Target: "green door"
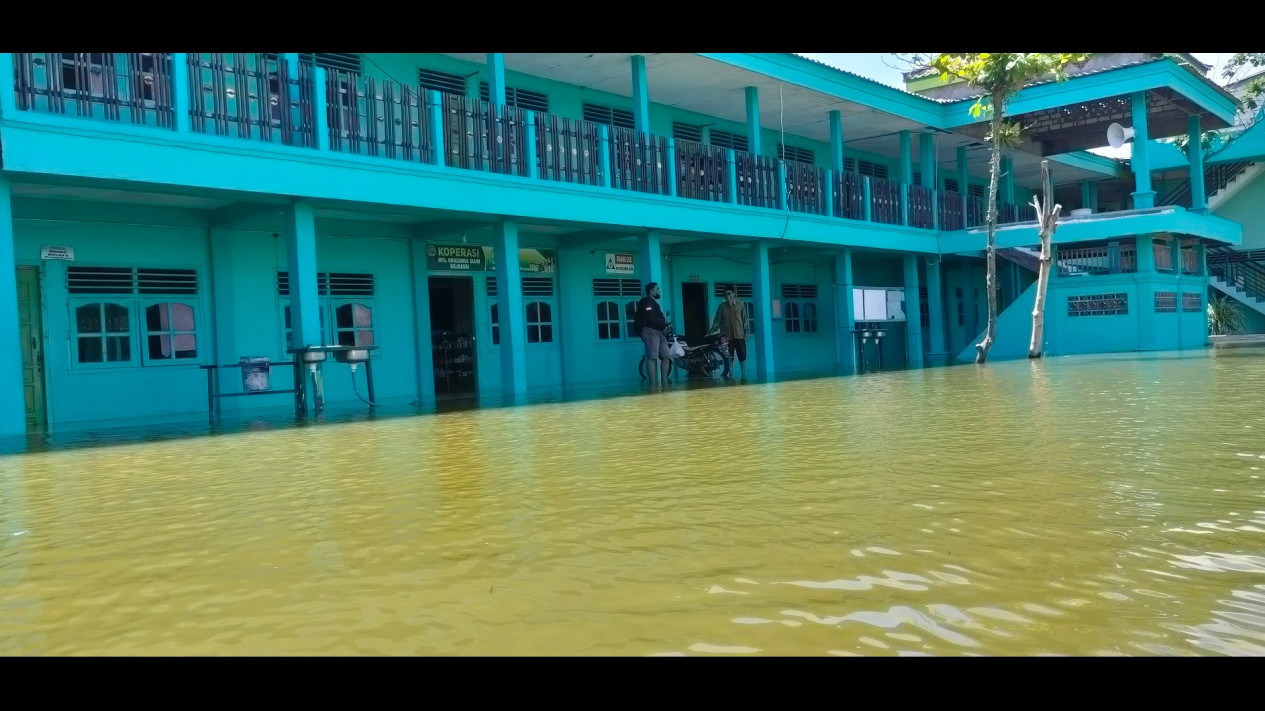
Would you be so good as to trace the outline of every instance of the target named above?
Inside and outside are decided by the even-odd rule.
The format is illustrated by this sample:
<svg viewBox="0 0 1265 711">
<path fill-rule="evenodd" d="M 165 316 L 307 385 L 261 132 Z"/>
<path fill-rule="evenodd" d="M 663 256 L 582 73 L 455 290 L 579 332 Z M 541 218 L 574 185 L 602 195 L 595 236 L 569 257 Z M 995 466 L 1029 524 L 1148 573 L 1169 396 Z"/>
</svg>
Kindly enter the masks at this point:
<svg viewBox="0 0 1265 711">
<path fill-rule="evenodd" d="M 23 360 L 23 379 L 27 424 L 30 429 L 42 428 L 45 424 L 45 411 L 42 338 L 42 325 L 40 315 L 39 272 L 38 267 L 20 266 L 17 271 L 19 326 Z"/>
</svg>

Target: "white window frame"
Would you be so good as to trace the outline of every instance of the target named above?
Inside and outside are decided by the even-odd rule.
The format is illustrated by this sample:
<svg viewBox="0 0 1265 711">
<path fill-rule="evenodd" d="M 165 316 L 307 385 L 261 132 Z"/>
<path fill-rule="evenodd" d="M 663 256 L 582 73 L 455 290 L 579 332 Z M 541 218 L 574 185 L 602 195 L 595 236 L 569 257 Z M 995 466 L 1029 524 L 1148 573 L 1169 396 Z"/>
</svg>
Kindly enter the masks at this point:
<svg viewBox="0 0 1265 711">
<path fill-rule="evenodd" d="M 141 363 L 146 366 L 165 367 L 182 365 L 199 364 L 205 360 L 205 352 L 203 346 L 205 341 L 202 337 L 202 312 L 199 299 L 195 298 L 190 299 L 188 295 L 179 295 L 161 296 L 148 295 L 138 298 L 137 327 L 141 335 L 139 342 L 141 346 Z M 149 354 L 148 340 L 150 335 L 147 322 L 147 309 L 152 306 L 177 303 L 187 306 L 193 311 L 194 327 L 193 331 L 171 330 L 155 331 L 155 335 L 172 335 L 173 358 L 168 359 L 154 359 Z M 178 358 L 174 356 L 176 335 L 194 335 L 196 356 Z"/>
<path fill-rule="evenodd" d="M 138 333 L 136 299 L 135 295 L 91 295 L 77 294 L 68 298 L 69 317 L 71 334 L 71 346 L 69 350 L 71 368 L 75 370 L 89 370 L 133 368 L 141 365 L 138 348 Z M 77 314 L 79 307 L 98 304 L 102 331 L 84 335 L 79 332 Z M 128 329 L 126 333 L 105 331 L 106 323 L 104 309 L 105 304 L 120 306 L 128 310 Z M 102 362 L 80 362 L 79 357 L 79 337 L 93 337 L 102 340 Z M 129 345 L 129 359 L 114 361 L 106 360 L 105 341 L 112 335 L 116 337 L 127 336 Z"/>
<path fill-rule="evenodd" d="M 558 322 L 556 317 L 557 311 L 556 297 L 524 296 L 524 323 L 525 327 L 524 336 L 525 345 L 530 348 L 553 347 L 558 346 Z M 539 320 L 534 323 L 528 319 L 529 310 L 532 304 L 543 304 L 549 307 L 549 321 Z M 546 341 L 542 340 L 532 341 L 530 337 L 532 326 L 542 329 L 546 324 L 549 328 L 550 340 Z"/>
<path fill-rule="evenodd" d="M 367 345 L 379 346 L 376 350 L 370 351 L 370 356 L 374 357 L 382 350 L 379 342 L 377 324 L 378 312 L 376 306 L 376 299 L 372 297 L 327 297 L 333 345 L 338 345 L 340 333 L 348 331 L 353 332 L 353 340 L 355 340 L 355 333 L 362 331 L 369 331 L 372 343 Z M 340 328 L 337 321 L 338 309 L 345 305 L 360 305 L 369 311 L 371 323 L 367 329 L 354 326 L 347 328 Z"/>
</svg>

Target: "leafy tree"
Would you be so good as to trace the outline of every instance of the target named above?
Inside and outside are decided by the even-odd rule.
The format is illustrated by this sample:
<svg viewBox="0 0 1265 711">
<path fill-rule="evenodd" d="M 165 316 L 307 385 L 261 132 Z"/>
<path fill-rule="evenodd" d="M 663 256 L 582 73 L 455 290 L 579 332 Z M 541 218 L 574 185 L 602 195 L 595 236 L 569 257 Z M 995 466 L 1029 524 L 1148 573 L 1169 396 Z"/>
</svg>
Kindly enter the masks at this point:
<svg viewBox="0 0 1265 711">
<path fill-rule="evenodd" d="M 1064 80 L 1067 65 L 1084 62 L 1090 55 L 1069 53 L 940 53 L 931 58 L 930 65 L 940 73 L 941 80 L 961 79 L 982 93 L 969 110 L 972 116 L 988 115 L 991 123 L 987 138 L 991 145 L 990 178 L 986 224 L 987 231 L 986 284 L 988 319 L 985 338 L 976 347 L 976 364 L 984 363 L 996 339 L 997 306 L 996 287 L 996 254 L 997 194 L 1002 148 L 1017 146 L 1021 129 L 1016 123 L 1004 121 L 1006 104 L 1023 86 L 1035 79 L 1051 75 L 1058 81 Z M 1042 316 L 1034 311 L 1034 329 Z M 1046 247 L 1043 243 L 1043 259 L 1047 259 Z M 1048 232 L 1054 232 L 1052 222 Z M 1056 211 L 1051 218 L 1058 219 Z"/>
</svg>

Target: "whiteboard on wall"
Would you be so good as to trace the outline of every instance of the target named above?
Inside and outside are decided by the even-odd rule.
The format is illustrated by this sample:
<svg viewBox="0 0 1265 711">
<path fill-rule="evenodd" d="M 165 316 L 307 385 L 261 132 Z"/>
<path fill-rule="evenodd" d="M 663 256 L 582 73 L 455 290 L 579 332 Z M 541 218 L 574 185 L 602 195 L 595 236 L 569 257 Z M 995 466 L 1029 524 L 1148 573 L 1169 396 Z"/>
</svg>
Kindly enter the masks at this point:
<svg viewBox="0 0 1265 711">
<path fill-rule="evenodd" d="M 861 322 L 901 321 L 906 320 L 905 307 L 905 294 L 903 288 L 879 288 L 853 287 L 853 301 L 854 321 Z"/>
</svg>

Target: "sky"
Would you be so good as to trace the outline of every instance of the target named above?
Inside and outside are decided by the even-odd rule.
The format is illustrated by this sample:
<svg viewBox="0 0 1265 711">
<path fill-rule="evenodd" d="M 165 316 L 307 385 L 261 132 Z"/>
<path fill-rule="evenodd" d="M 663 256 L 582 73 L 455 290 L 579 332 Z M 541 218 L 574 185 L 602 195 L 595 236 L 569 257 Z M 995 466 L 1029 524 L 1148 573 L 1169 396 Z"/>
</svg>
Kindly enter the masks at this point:
<svg viewBox="0 0 1265 711">
<path fill-rule="evenodd" d="M 903 89 L 902 71 L 908 71 L 891 53 L 799 53 L 803 56 L 893 87 Z M 1225 83 L 1221 76 L 1221 69 L 1233 53 L 1191 53 L 1196 59 L 1213 66 L 1208 76 L 1219 84 Z M 1132 144 L 1128 143 L 1119 149 L 1107 147 L 1090 150 L 1094 153 L 1113 158 L 1128 159 L 1131 155 Z"/>
</svg>

